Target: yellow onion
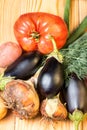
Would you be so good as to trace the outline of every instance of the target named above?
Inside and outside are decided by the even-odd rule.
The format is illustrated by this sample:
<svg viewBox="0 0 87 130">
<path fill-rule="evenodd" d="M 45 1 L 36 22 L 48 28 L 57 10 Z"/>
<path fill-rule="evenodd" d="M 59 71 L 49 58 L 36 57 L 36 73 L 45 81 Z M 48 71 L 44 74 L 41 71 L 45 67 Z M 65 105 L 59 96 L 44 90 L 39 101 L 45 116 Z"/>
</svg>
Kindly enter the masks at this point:
<svg viewBox="0 0 87 130">
<path fill-rule="evenodd" d="M 8 110 L 5 105 L 4 101 L 0 96 L 0 120 L 4 118 L 6 115 Z"/>
<path fill-rule="evenodd" d="M 56 120 L 63 120 L 67 118 L 67 109 L 66 108 L 62 103 L 59 98 L 59 96 L 55 96 L 54 98 L 46 99 L 43 100 L 41 106 L 40 110 L 42 115 L 48 118 L 50 118 Z"/>
<path fill-rule="evenodd" d="M 13 80 L 7 83 L 3 92 L 3 95 L 2 95 L 4 99 L 5 100 L 8 107 L 8 108 L 12 109 L 14 113 L 22 119 L 27 119 L 35 117 L 38 114 L 39 110 L 39 106 L 40 104 L 38 95 L 34 87 L 34 84 L 32 82 L 28 83 L 25 82 L 21 80 Z"/>
</svg>

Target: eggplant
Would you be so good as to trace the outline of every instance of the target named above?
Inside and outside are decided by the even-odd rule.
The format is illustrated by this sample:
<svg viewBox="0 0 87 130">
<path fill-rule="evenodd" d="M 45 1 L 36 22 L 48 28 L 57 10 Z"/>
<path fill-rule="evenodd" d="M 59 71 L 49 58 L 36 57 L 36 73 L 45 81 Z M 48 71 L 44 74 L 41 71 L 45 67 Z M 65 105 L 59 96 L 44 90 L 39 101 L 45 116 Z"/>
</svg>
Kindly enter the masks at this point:
<svg viewBox="0 0 87 130">
<path fill-rule="evenodd" d="M 64 76 L 63 67 L 61 63 L 54 57 L 53 56 L 47 59 L 45 64 L 39 74 L 37 81 L 37 89 L 41 96 L 45 98 L 45 97 L 50 98 L 51 98 L 57 94 L 61 89 L 63 87 L 64 81 Z"/>
<path fill-rule="evenodd" d="M 69 81 L 68 86 L 66 86 L 64 91 L 65 99 L 67 104 L 67 108 L 70 113 L 74 113 L 72 112 L 76 109 L 78 109 L 85 113 L 86 111 L 87 113 L 87 98 L 86 100 L 87 96 L 87 88 L 82 80 L 79 79 L 75 77 L 73 77 L 69 79 Z"/>
<path fill-rule="evenodd" d="M 84 83 L 84 81 L 79 79 L 75 76 L 71 76 L 70 78 L 67 86 L 65 86 L 64 90 L 63 88 L 63 93 L 66 104 L 67 109 L 69 113 L 69 117 L 75 124 L 75 130 L 78 130 L 79 123 L 86 117 L 87 109 L 87 98 L 86 100 L 87 96 L 87 88 Z"/>
<path fill-rule="evenodd" d="M 43 56 L 42 54 L 37 51 L 32 51 L 34 52 L 27 52 L 21 55 L 14 63 L 7 67 L 7 68 L 4 73 L 4 76 L 8 76 L 15 77 L 15 79 L 21 79 L 26 80 L 30 78 L 31 76 L 35 74 L 35 73 L 38 69 L 42 62 Z"/>
</svg>

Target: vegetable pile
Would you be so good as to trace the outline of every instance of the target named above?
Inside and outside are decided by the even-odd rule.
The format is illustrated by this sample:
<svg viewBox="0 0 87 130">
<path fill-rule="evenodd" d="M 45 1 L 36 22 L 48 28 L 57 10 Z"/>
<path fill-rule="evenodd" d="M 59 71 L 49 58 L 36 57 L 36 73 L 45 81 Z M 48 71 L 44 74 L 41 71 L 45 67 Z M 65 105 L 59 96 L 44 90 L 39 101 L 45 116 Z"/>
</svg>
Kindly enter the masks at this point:
<svg viewBox="0 0 87 130">
<path fill-rule="evenodd" d="M 45 117 L 54 120 L 64 120 L 68 118 L 74 122 L 75 126 L 75 130 L 78 130 L 78 126 L 80 122 L 87 117 L 87 99 L 86 101 L 87 93 L 87 32 L 85 32 L 87 25 L 87 15 L 83 20 L 79 26 L 70 34 L 69 22 L 70 0 L 66 0 L 64 15 L 64 20 L 58 16 L 51 14 L 40 12 L 36 12 L 24 14 L 20 16 L 17 20 L 14 25 L 14 33 L 18 43 L 16 45 L 12 42 L 8 42 L 0 46 L 0 55 L 1 59 L 0 63 L 0 67 L 5 70 L 1 72 L 0 81 L 0 88 L 1 92 L 0 96 L 6 107 L 2 110 L 3 117 L 0 112 L 0 120 L 5 116 L 7 112 L 7 108 L 10 109 L 18 116 L 22 119 L 26 119 L 33 118 L 40 114 Z M 5 62 L 4 59 L 5 55 L 7 57 Z M 6 108 L 6 112 L 3 112 L 5 108 Z M 8 55 L 11 55 L 9 60 Z M 1 104 L 1 99 L 0 102 Z"/>
</svg>

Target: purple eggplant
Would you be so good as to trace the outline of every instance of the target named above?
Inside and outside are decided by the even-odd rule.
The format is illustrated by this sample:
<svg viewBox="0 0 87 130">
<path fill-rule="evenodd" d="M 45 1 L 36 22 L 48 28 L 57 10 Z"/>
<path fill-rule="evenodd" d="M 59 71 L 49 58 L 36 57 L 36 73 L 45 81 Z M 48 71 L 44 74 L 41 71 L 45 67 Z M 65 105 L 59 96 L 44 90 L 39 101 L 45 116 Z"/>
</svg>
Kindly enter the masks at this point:
<svg viewBox="0 0 87 130">
<path fill-rule="evenodd" d="M 79 123 L 85 118 L 87 114 L 86 115 L 87 111 L 87 88 L 82 80 L 81 80 L 76 77 L 72 77 L 69 79 L 68 86 L 65 86 L 64 90 L 63 88 L 63 94 L 66 104 L 67 109 L 69 113 L 69 117 L 73 122 L 74 120 L 75 126 L 75 130 L 78 130 Z"/>
<path fill-rule="evenodd" d="M 51 57 L 47 59 L 45 64 L 42 69 L 38 77 L 37 86 L 37 88 L 40 94 L 44 97 L 45 97 L 49 98 L 54 96 L 60 91 L 63 86 L 64 82 L 64 74 L 62 65 L 56 58 L 52 57 Z"/>
<path fill-rule="evenodd" d="M 14 63 L 7 67 L 7 69 L 5 71 L 4 76 L 11 76 L 16 78 L 14 79 L 20 79 L 27 80 L 28 79 L 35 74 L 35 73 L 38 69 L 42 63 L 43 55 L 40 53 L 36 51 L 32 51 L 34 52 L 28 52 L 21 55 Z"/>
</svg>

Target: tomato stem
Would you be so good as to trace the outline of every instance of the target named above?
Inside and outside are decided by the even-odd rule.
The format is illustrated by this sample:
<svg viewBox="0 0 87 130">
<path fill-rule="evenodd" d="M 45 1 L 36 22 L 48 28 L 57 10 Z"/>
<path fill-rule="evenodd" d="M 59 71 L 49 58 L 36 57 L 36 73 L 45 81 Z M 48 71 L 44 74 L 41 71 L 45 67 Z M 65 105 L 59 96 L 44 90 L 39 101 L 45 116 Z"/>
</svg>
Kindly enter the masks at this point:
<svg viewBox="0 0 87 130">
<path fill-rule="evenodd" d="M 61 64 L 63 61 L 63 57 L 59 51 L 57 47 L 55 39 L 51 36 L 49 36 L 49 38 L 52 42 L 53 46 L 53 50 L 48 56 L 48 58 L 54 56 Z"/>
<path fill-rule="evenodd" d="M 32 32 L 31 35 L 35 40 L 38 40 L 40 36 L 41 35 L 37 32 Z"/>
</svg>

